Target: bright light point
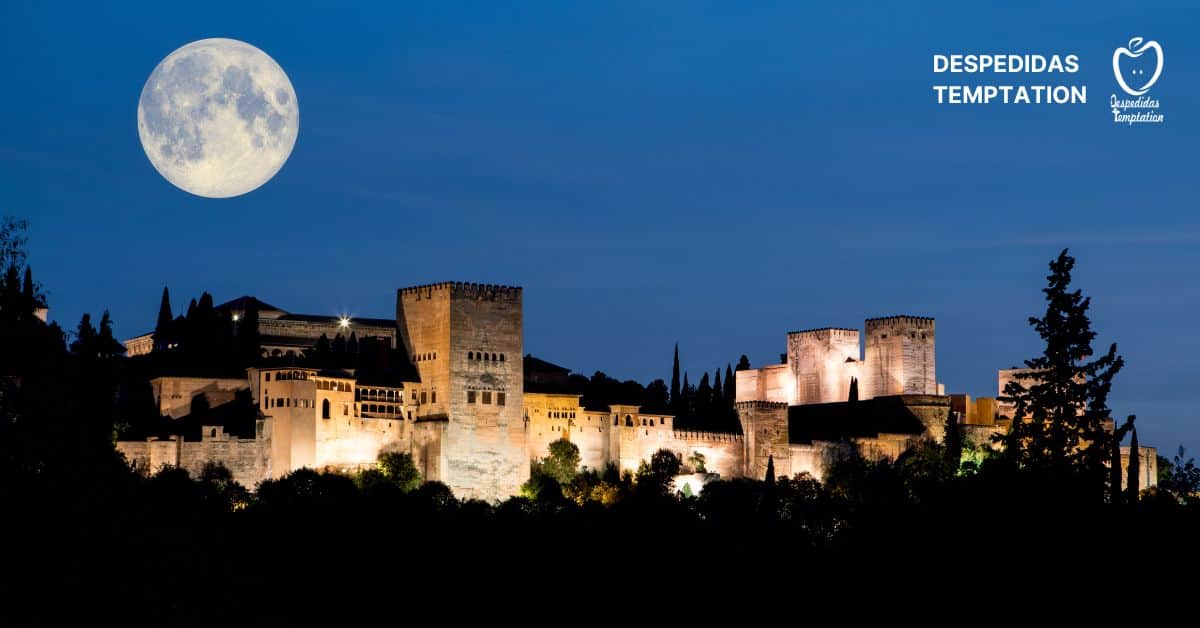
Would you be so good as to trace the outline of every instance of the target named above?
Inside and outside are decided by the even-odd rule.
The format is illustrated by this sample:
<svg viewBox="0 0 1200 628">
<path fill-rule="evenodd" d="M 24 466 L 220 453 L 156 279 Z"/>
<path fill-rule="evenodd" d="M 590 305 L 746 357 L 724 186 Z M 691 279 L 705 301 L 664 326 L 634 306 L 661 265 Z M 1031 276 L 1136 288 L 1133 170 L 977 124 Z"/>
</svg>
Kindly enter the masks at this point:
<svg viewBox="0 0 1200 628">
<path fill-rule="evenodd" d="M 341 317 L 338 323 L 340 328 L 348 328 L 350 325 L 350 319 L 347 317 Z"/>
<path fill-rule="evenodd" d="M 236 322 L 239 320 L 239 315 L 237 314 L 233 314 L 232 319 L 235 323 Z"/>
</svg>

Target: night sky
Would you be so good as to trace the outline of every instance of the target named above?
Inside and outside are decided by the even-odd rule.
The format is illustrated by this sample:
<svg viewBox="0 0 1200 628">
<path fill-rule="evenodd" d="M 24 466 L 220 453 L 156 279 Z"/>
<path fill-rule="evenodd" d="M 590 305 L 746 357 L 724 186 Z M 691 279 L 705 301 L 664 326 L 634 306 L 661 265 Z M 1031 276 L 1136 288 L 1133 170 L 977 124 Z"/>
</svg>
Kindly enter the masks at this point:
<svg viewBox="0 0 1200 628">
<path fill-rule="evenodd" d="M 1121 1 L 1049 9 L 1039 2 L 1004 2 L 990 8 L 839 2 L 815 9 L 798 3 L 554 3 L 394 4 L 349 10 L 335 5 L 250 7 L 245 3 L 78 4 L 5 2 L 0 9 L 0 47 L 7 79 L 0 110 L 0 212 L 30 219 L 30 264 L 48 293 L 52 317 L 72 329 L 83 312 L 110 309 L 122 338 L 151 330 L 163 285 L 170 286 L 177 309 L 206 289 L 220 302 L 247 293 L 294 312 L 393 317 L 396 288 L 448 279 L 524 286 L 526 351 L 589 374 L 598 368 L 620 378 L 669 378 L 675 341 L 692 380 L 747 353 L 755 366 L 778 359 L 788 329 L 861 325 L 865 317 L 906 313 L 937 318 L 938 374 L 949 391 L 996 395 L 996 369 L 1017 364 L 1040 348 L 1025 318 L 1040 313 L 1046 263 L 1065 246 L 1078 256 L 1077 285 L 1090 295 L 1101 343 L 1116 341 L 1128 362 L 1110 400 L 1118 416 L 1136 412 L 1141 440 L 1171 456 L 1179 443 L 1200 454 L 1197 313 L 1200 309 L 1200 229 L 1194 156 L 1200 125 L 1200 12 L 1192 1 L 1164 4 Z M 207 37 L 239 38 L 265 50 L 288 72 L 300 102 L 300 135 L 289 162 L 271 182 L 245 196 L 217 201 L 184 194 L 155 173 L 139 143 L 135 113 L 143 83 L 160 60 L 178 46 Z M 933 75 L 932 54 L 944 52 L 1078 53 L 1080 73 L 1047 80 L 1088 84 L 1087 105 L 936 106 L 932 84 L 978 81 L 980 77 Z M 1151 95 L 1161 100 L 1166 124 L 1128 128 L 1111 123 L 1111 54 L 1136 34 L 1162 43 L 1166 67 Z M 984 80 L 1031 84 L 1037 76 L 1017 75 Z"/>
</svg>

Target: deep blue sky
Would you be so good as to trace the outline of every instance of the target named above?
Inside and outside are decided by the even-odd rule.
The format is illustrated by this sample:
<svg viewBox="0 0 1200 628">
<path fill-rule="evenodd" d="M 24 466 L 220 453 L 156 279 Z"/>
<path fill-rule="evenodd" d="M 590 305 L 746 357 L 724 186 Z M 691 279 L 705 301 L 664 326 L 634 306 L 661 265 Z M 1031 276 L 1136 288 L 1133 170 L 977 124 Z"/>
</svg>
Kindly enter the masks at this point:
<svg viewBox="0 0 1200 628">
<path fill-rule="evenodd" d="M 904 313 L 937 317 L 939 378 L 952 390 L 994 396 L 997 369 L 1018 363 L 1039 349 L 1025 317 L 1038 313 L 1046 262 L 1067 245 L 1079 256 L 1077 284 L 1094 298 L 1093 319 L 1103 342 L 1117 341 L 1128 362 L 1111 400 L 1118 414 L 1138 413 L 1141 439 L 1171 454 L 1180 442 L 1200 454 L 1197 314 L 1200 310 L 1200 230 L 1195 153 L 1200 123 L 1200 13 L 1192 3 L 1120 2 L 1047 6 L 1040 2 L 998 2 L 986 7 L 901 3 L 680 3 L 406 4 L 356 7 L 206 3 L 127 5 L 5 2 L 0 9 L 0 48 L 7 80 L 0 106 L 0 212 L 31 219 L 31 263 L 50 296 L 53 318 L 72 328 L 82 312 L 111 309 L 122 337 L 151 328 L 162 286 L 169 285 L 178 305 L 205 289 L 221 300 L 249 293 L 292 311 L 392 316 L 397 287 L 449 279 L 524 285 L 526 350 L 586 373 L 599 368 L 619 377 L 668 377 L 675 340 L 693 377 L 746 353 L 756 365 L 777 358 L 787 330 L 830 325 L 859 327 L 865 317 Z M 271 54 L 290 75 L 301 105 L 300 137 L 289 162 L 269 184 L 243 197 L 216 201 L 190 196 L 161 179 L 141 152 L 134 112 L 144 81 L 163 56 L 189 41 L 216 36 L 246 40 Z M 953 77 L 931 73 L 935 52 L 1079 53 L 1087 106 L 937 106 L 930 85 Z M 1134 34 L 1157 40 L 1165 47 L 1165 71 L 1153 90 L 1168 118 L 1161 128 L 1119 128 L 1110 122 L 1111 54 Z"/>
</svg>

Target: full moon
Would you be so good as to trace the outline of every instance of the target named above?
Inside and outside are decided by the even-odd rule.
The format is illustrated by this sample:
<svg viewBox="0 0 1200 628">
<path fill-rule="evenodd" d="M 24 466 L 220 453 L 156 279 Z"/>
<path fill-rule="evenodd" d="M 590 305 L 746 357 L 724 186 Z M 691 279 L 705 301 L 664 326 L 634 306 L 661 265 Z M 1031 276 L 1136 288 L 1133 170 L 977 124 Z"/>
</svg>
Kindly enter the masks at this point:
<svg viewBox="0 0 1200 628">
<path fill-rule="evenodd" d="M 251 192 L 271 179 L 285 165 L 298 136 L 299 112 L 295 91 L 283 70 L 270 56 L 252 45 L 234 39 L 214 38 L 192 42 L 172 52 L 157 65 L 145 84 L 138 103 L 138 131 L 144 151 L 155 169 L 169 182 L 190 193 L 208 198 L 227 198 Z"/>
</svg>

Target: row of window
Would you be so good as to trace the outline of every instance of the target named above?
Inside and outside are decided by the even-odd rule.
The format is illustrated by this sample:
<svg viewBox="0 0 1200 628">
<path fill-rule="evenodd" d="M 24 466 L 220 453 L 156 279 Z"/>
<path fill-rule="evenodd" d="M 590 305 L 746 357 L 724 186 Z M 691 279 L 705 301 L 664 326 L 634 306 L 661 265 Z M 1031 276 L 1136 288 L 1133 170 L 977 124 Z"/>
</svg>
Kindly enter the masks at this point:
<svg viewBox="0 0 1200 628">
<path fill-rule="evenodd" d="M 437 356 L 436 352 L 431 352 L 427 353 L 417 354 L 414 359 L 419 362 L 426 361 L 435 360 Z"/>
<path fill-rule="evenodd" d="M 368 399 L 372 400 L 395 401 L 402 401 L 402 391 L 394 389 L 386 389 L 364 388 L 356 388 L 358 400 Z"/>
<path fill-rule="evenodd" d="M 313 401 L 306 399 L 280 398 L 272 398 L 264 393 L 263 400 L 263 408 L 311 408 Z"/>
<path fill-rule="evenodd" d="M 361 404 L 361 411 L 369 413 L 389 414 L 393 415 L 402 414 L 400 406 L 380 404 Z"/>
<path fill-rule="evenodd" d="M 341 392 L 352 392 L 352 384 L 348 382 L 343 381 L 321 380 L 317 380 L 316 384 L 316 388 L 320 390 L 329 390 Z"/>
<path fill-rule="evenodd" d="M 502 362 L 505 362 L 505 354 L 469 351 L 468 356 L 468 361 Z"/>
<path fill-rule="evenodd" d="M 282 371 L 274 374 L 276 381 L 295 380 L 307 380 L 308 376 L 308 373 L 301 371 Z M 272 372 L 265 372 L 264 376 L 265 382 L 270 382 L 272 379 Z"/>
<path fill-rule="evenodd" d="M 492 404 L 493 391 L 481 391 L 467 390 L 467 401 L 470 405 L 476 403 L 477 396 L 482 399 L 482 404 L 488 405 Z M 495 401 L 496 405 L 502 406 L 506 405 L 506 392 L 495 392 Z"/>
</svg>

